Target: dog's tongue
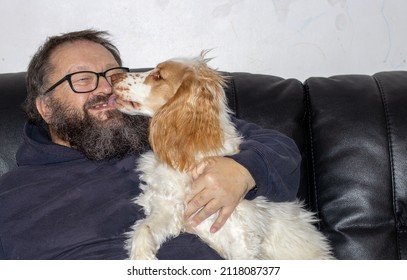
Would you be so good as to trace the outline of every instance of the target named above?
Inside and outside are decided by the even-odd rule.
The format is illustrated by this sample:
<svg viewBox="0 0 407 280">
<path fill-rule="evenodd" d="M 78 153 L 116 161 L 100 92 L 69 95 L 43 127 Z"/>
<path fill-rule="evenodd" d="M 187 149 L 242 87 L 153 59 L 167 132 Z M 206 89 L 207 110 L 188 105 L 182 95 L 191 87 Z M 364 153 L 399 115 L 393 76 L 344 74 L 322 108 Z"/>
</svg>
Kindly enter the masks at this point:
<svg viewBox="0 0 407 280">
<path fill-rule="evenodd" d="M 115 107 L 115 100 L 117 96 L 114 94 L 113 94 L 109 97 L 108 102 L 108 106 L 111 107 Z"/>
</svg>

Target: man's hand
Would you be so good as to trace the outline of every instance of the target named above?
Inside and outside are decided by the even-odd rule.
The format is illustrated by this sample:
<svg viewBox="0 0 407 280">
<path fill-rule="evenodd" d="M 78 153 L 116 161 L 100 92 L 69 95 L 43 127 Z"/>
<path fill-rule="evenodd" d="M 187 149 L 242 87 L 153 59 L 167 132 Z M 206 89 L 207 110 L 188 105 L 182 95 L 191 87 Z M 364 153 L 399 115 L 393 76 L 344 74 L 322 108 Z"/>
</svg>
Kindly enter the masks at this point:
<svg viewBox="0 0 407 280">
<path fill-rule="evenodd" d="M 190 173 L 193 181 L 192 188 L 192 194 L 187 199 L 187 207 L 185 213 L 185 218 L 188 219 L 196 212 L 198 212 L 190 219 L 190 224 L 194 227 L 210 216 L 220 210 L 217 218 L 210 230 L 211 233 L 218 231 L 225 223 L 232 213 L 240 201 L 247 193 L 251 189 L 255 186 L 255 182 L 248 170 L 237 162 L 230 158 L 224 157 L 209 157 L 199 164 Z"/>
</svg>

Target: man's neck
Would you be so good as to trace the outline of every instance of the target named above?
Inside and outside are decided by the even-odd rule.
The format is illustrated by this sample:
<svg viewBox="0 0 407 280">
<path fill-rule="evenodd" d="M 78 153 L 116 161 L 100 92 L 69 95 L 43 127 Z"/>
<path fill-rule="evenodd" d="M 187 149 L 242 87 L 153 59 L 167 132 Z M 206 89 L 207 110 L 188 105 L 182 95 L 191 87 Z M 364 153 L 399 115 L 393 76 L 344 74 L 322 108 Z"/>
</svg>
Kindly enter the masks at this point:
<svg viewBox="0 0 407 280">
<path fill-rule="evenodd" d="M 66 141 L 60 138 L 59 136 L 53 128 L 49 127 L 50 133 L 51 138 L 52 142 L 56 143 L 56 144 L 68 147 L 71 147 L 71 145 Z"/>
</svg>

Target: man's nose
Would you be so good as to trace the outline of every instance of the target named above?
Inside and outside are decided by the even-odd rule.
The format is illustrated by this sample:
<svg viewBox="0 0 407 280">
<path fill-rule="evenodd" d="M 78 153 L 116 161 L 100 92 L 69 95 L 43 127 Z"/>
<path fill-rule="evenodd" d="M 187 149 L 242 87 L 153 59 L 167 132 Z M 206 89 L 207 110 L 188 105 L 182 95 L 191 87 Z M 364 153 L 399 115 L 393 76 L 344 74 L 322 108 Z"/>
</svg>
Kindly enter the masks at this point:
<svg viewBox="0 0 407 280">
<path fill-rule="evenodd" d="M 98 86 L 94 92 L 95 95 L 100 94 L 111 94 L 112 92 L 112 87 L 107 77 L 100 76 L 99 79 Z"/>
</svg>

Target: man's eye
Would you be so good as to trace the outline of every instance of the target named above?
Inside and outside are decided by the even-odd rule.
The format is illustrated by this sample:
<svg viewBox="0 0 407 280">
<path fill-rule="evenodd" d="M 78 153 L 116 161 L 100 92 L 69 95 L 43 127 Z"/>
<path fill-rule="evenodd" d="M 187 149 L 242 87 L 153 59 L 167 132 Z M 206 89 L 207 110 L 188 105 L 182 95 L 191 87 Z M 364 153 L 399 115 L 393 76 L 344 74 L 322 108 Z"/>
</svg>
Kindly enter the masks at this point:
<svg viewBox="0 0 407 280">
<path fill-rule="evenodd" d="M 84 77 L 77 80 L 78 81 L 87 81 L 91 79 L 88 77 Z"/>
<path fill-rule="evenodd" d="M 72 82 L 77 83 L 84 83 L 92 81 L 95 78 L 91 75 L 74 75 L 72 78 Z"/>
</svg>

